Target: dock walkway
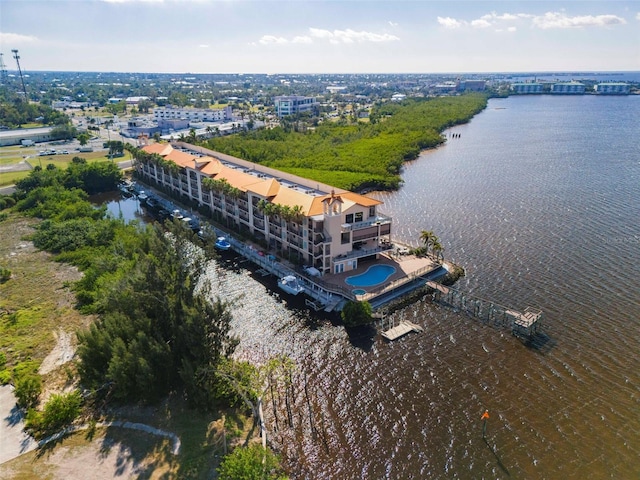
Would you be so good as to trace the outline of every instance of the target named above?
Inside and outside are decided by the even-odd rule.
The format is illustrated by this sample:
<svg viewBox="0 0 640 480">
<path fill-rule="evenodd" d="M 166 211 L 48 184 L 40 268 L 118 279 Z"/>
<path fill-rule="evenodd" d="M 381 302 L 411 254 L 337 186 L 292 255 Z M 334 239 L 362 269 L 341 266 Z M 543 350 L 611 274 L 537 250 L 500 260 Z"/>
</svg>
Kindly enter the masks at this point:
<svg viewBox="0 0 640 480">
<path fill-rule="evenodd" d="M 402 320 L 399 324 L 384 332 L 380 334 L 388 340 L 391 341 L 395 340 L 411 332 L 423 332 L 424 330 L 422 327 L 407 320 Z"/>
<path fill-rule="evenodd" d="M 495 326 L 510 328 L 514 335 L 531 338 L 537 333 L 542 317 L 542 311 L 536 308 L 528 307 L 522 312 L 458 290 L 452 287 L 447 287 L 429 280 L 426 285 L 433 289 L 432 300 L 451 306 L 455 309 Z"/>
</svg>

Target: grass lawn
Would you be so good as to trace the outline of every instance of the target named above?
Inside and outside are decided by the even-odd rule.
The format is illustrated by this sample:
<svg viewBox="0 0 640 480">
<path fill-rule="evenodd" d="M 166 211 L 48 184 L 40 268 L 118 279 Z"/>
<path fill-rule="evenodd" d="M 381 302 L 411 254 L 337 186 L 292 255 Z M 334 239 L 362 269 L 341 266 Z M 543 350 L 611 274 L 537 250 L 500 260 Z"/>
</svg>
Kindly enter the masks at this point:
<svg viewBox="0 0 640 480">
<path fill-rule="evenodd" d="M 104 161 L 109 161 L 106 150 L 96 152 L 86 152 L 84 153 L 74 152 L 64 155 L 41 156 L 37 155 L 30 157 L 27 161 L 32 167 L 39 166 L 45 169 L 48 164 L 53 164 L 59 168 L 65 169 L 72 161 L 73 157 L 80 157 L 86 159 L 89 163 Z M 12 185 L 17 181 L 28 176 L 29 171 L 20 171 L 16 172 L 4 171 L 0 173 L 0 186 L 5 186 Z M 16 164 L 24 159 L 21 157 L 0 157 L 0 165 L 5 165 Z M 124 157 L 120 157 L 113 159 L 116 161 L 123 161 L 131 158 L 127 153 Z"/>
<path fill-rule="evenodd" d="M 11 278 L 0 286 L 0 351 L 6 355 L 8 367 L 30 358 L 39 364 L 52 349 L 56 342 L 54 333 L 61 329 L 72 334 L 80 327 L 88 324 L 91 318 L 80 314 L 74 307 L 75 297 L 68 287 L 68 283 L 80 278 L 80 274 L 75 267 L 55 262 L 50 254 L 38 250 L 26 239 L 33 231 L 36 220 L 23 218 L 10 214 L 6 219 L 0 222 L 0 266 L 11 270 Z"/>
<path fill-rule="evenodd" d="M 0 172 L 0 187 L 8 186 L 14 184 L 18 181 L 28 176 L 31 171 L 19 171 L 15 172 Z"/>
</svg>

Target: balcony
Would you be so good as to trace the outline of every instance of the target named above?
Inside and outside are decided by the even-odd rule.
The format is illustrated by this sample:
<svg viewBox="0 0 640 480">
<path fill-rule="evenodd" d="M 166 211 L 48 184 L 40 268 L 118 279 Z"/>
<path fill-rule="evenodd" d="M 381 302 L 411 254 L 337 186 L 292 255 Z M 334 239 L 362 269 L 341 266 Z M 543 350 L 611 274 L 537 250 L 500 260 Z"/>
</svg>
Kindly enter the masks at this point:
<svg viewBox="0 0 640 480">
<path fill-rule="evenodd" d="M 351 252 L 334 257 L 334 260 L 338 261 L 342 261 L 348 259 L 367 257 L 372 255 L 386 251 L 391 250 L 393 246 L 391 243 L 385 243 L 378 245 L 378 247 L 370 249 L 352 250 Z"/>
<path fill-rule="evenodd" d="M 392 223 L 391 217 L 379 214 L 375 217 L 371 218 L 366 221 L 351 223 L 346 223 L 341 225 L 342 229 L 342 232 L 353 231 L 362 229 L 374 226 L 383 225 L 387 225 Z"/>
</svg>

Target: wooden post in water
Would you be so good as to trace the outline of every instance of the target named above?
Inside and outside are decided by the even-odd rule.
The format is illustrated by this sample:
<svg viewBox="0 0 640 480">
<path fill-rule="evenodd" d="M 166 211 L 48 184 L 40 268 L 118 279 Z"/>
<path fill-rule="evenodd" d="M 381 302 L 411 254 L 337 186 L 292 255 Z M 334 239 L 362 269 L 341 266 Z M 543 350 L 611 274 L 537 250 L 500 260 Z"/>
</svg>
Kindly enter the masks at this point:
<svg viewBox="0 0 640 480">
<path fill-rule="evenodd" d="M 485 410 L 485 411 L 481 417 L 482 421 L 483 419 L 482 438 L 485 439 L 486 435 L 486 431 L 487 421 L 489 418 L 489 414 L 488 410 Z"/>
</svg>

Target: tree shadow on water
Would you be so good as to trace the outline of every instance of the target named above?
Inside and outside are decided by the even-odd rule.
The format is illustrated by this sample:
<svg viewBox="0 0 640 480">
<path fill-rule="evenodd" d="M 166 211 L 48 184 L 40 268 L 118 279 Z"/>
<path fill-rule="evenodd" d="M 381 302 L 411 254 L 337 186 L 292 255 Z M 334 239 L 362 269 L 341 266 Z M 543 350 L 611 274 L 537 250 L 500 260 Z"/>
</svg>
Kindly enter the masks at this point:
<svg viewBox="0 0 640 480">
<path fill-rule="evenodd" d="M 372 324 L 353 327 L 344 327 L 348 335 L 351 345 L 368 353 L 372 348 L 377 334 L 377 330 Z"/>
</svg>

